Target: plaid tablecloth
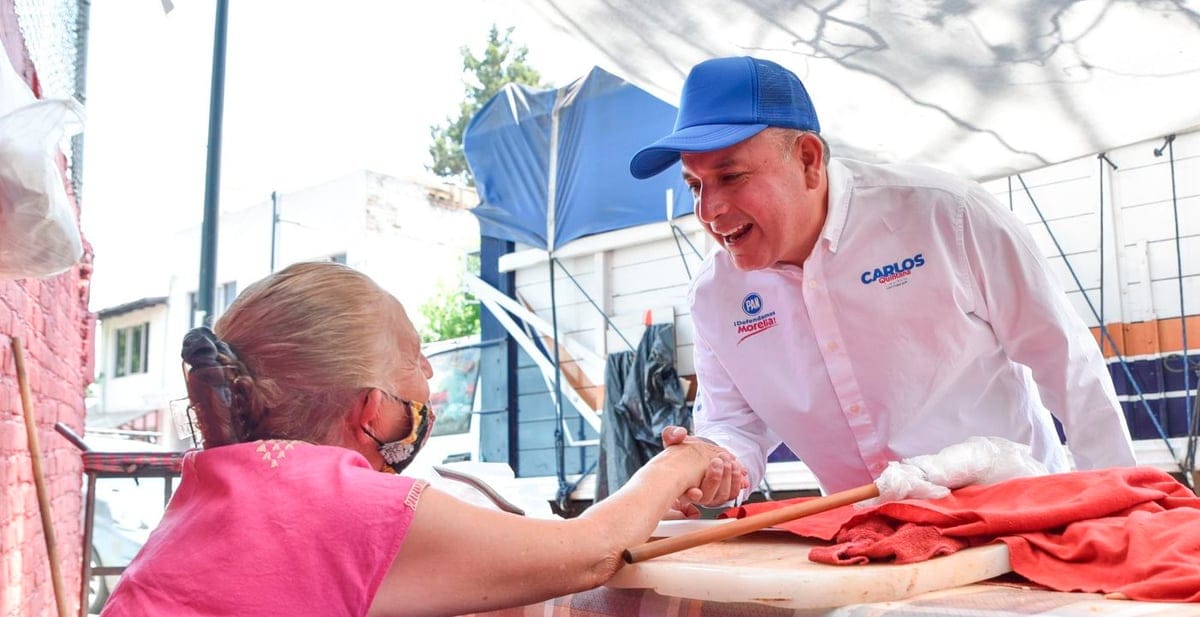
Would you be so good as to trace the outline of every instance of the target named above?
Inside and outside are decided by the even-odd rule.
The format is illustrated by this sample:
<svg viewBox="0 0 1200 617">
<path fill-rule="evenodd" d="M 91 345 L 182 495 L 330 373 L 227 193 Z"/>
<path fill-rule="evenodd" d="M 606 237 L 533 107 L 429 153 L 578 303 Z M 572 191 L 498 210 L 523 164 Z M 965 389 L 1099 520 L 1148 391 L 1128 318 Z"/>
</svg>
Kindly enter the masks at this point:
<svg viewBox="0 0 1200 617">
<path fill-rule="evenodd" d="M 662 596 L 649 590 L 611 589 L 603 587 L 529 606 L 477 614 L 471 617 L 939 617 L 957 616 L 1002 617 L 1012 616 L 1031 617 L 1156 617 L 1200 615 L 1200 604 L 1179 604 L 1108 600 L 1097 594 L 1064 593 L 1004 584 L 983 583 L 923 594 L 901 601 L 853 605 L 826 609 L 781 609 L 762 604 L 740 603 L 716 603 Z"/>
</svg>

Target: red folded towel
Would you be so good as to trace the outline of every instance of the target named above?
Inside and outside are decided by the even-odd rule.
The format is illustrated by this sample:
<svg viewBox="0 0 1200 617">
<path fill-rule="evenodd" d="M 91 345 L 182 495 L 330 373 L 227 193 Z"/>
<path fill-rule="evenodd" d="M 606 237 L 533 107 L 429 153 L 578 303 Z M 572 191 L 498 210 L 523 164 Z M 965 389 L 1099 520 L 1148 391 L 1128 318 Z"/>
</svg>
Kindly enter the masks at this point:
<svg viewBox="0 0 1200 617">
<path fill-rule="evenodd" d="M 836 564 L 864 563 L 868 561 L 914 562 L 999 540 L 1009 545 L 1013 571 L 1044 586 L 1063 591 L 1118 592 L 1137 600 L 1200 602 L 1200 498 L 1165 473 L 1152 468 L 1134 467 L 1070 473 L 1015 479 L 993 485 L 964 487 L 939 500 L 902 500 L 864 509 L 847 506 L 787 523 L 781 526 L 801 536 L 835 541 L 833 546 L 814 549 L 809 556 L 814 561 Z M 744 516 L 799 500 L 744 505 L 726 512 L 723 516 Z"/>
</svg>

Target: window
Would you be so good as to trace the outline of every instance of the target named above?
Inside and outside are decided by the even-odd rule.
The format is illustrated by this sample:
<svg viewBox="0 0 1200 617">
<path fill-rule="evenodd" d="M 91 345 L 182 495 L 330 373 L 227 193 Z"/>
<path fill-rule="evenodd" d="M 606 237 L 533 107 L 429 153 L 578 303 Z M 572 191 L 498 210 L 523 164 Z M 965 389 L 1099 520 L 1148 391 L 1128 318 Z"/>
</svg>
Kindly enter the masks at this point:
<svg viewBox="0 0 1200 617">
<path fill-rule="evenodd" d="M 218 292 L 216 305 L 218 306 L 217 312 L 218 316 L 226 311 L 236 298 L 237 294 L 237 286 L 236 281 L 232 281 L 221 284 Z"/>
<path fill-rule="evenodd" d="M 326 258 L 328 261 L 344 265 L 346 264 L 346 253 L 338 253 L 330 256 Z"/>
<path fill-rule="evenodd" d="M 115 331 L 115 359 L 113 373 L 116 378 L 131 374 L 146 373 L 148 369 L 148 356 L 149 322 L 124 328 L 120 328 Z"/>
<path fill-rule="evenodd" d="M 430 395 L 429 402 L 435 409 L 437 417 L 431 436 L 465 433 L 469 432 L 480 374 L 479 368 L 480 348 L 477 344 L 435 353 L 431 353 L 428 359 L 433 370 L 433 377 L 430 383 Z"/>
<path fill-rule="evenodd" d="M 212 307 L 212 314 L 210 322 L 213 322 L 226 311 L 236 298 L 237 294 L 237 284 L 235 280 L 218 285 L 214 292 Z M 189 309 L 189 329 L 202 325 L 199 318 L 201 317 L 198 292 L 188 292 Z"/>
</svg>

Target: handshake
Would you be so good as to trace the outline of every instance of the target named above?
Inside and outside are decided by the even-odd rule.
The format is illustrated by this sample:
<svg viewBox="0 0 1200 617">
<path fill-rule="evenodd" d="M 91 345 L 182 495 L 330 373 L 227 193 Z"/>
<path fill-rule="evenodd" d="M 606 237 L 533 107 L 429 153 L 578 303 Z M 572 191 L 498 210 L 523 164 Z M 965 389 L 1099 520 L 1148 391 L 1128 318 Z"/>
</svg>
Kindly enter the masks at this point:
<svg viewBox="0 0 1200 617">
<path fill-rule="evenodd" d="M 890 463 L 875 481 L 880 496 L 858 503 L 864 506 L 905 499 L 934 499 L 945 497 L 953 489 L 969 485 L 991 484 L 1018 477 L 1044 475 L 1048 473 L 1044 465 L 1033 457 L 1029 447 L 1003 438 L 990 437 L 971 437 L 960 443 L 949 446 L 935 454 L 915 456 Z M 746 468 L 731 454 L 723 450 L 719 458 L 713 459 L 699 487 L 690 489 L 678 498 L 673 508 L 675 516 L 694 518 L 701 515 L 696 505 L 710 507 L 719 506 L 737 498 L 750 487 Z M 689 436 L 682 427 L 668 427 L 663 433 L 663 444 L 668 447 L 694 440 L 708 441 L 701 437 Z"/>
</svg>

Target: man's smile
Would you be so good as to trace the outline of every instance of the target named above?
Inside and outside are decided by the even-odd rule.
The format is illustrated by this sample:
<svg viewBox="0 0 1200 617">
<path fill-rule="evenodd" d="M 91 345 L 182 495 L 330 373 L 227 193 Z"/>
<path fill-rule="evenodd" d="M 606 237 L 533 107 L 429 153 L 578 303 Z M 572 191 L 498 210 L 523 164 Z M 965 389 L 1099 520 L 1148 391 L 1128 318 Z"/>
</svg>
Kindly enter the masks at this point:
<svg viewBox="0 0 1200 617">
<path fill-rule="evenodd" d="M 720 233 L 721 238 L 725 246 L 728 247 L 734 245 L 752 229 L 753 225 L 748 223 L 740 226 L 727 233 Z"/>
</svg>

